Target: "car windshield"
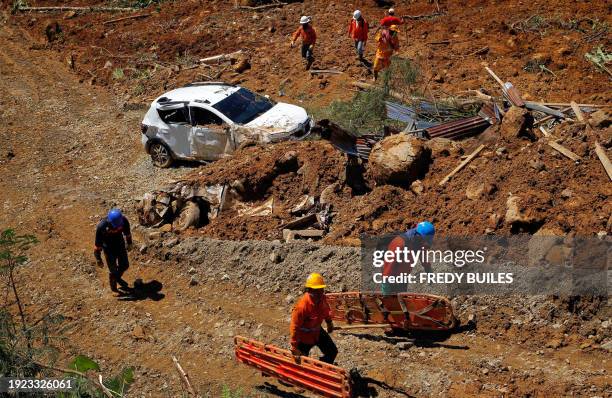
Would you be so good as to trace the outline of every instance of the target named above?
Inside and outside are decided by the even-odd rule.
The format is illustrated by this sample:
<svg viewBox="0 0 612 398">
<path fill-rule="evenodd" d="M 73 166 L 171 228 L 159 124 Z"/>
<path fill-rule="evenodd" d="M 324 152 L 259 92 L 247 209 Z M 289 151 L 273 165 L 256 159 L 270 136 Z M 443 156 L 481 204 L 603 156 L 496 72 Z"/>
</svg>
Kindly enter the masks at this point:
<svg viewBox="0 0 612 398">
<path fill-rule="evenodd" d="M 244 124 L 248 123 L 269 110 L 276 104 L 267 98 L 252 92 L 244 88 L 240 88 L 240 89 L 224 99 L 212 106 L 214 108 L 222 113 L 236 124 Z"/>
</svg>

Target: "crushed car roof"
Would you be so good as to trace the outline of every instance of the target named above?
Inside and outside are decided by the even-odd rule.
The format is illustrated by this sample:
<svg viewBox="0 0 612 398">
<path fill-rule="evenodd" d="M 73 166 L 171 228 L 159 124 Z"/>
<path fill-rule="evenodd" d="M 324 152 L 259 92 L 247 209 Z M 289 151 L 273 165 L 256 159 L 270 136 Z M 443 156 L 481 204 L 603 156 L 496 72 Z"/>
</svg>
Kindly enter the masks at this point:
<svg viewBox="0 0 612 398">
<path fill-rule="evenodd" d="M 168 92 L 157 98 L 154 102 L 158 102 L 160 98 L 167 98 L 163 101 L 182 102 L 189 101 L 189 102 L 198 100 L 199 101 L 208 103 L 209 105 L 213 105 L 226 98 L 240 89 L 240 87 L 220 84 L 213 84 L 209 85 L 197 85 L 178 88 Z"/>
</svg>

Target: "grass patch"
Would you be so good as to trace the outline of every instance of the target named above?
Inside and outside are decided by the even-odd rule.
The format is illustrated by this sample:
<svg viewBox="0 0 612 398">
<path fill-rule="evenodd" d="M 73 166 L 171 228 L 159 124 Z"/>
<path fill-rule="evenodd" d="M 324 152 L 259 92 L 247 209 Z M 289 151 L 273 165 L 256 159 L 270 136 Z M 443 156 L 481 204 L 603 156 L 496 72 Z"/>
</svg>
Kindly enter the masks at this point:
<svg viewBox="0 0 612 398">
<path fill-rule="evenodd" d="M 231 390 L 231 388 L 226 385 L 224 385 L 221 392 L 221 398 L 240 398 L 244 395 L 242 395 L 242 390 L 240 389 L 235 390 Z"/>
<path fill-rule="evenodd" d="M 122 68 L 115 68 L 112 73 L 112 78 L 115 80 L 122 80 L 126 77 Z"/>
<path fill-rule="evenodd" d="M 589 61 L 594 65 L 601 71 L 605 72 L 612 77 L 612 73 L 607 65 L 612 62 L 612 53 L 605 50 L 601 45 L 596 48 L 592 49 L 592 51 L 585 54 L 585 58 Z"/>
</svg>

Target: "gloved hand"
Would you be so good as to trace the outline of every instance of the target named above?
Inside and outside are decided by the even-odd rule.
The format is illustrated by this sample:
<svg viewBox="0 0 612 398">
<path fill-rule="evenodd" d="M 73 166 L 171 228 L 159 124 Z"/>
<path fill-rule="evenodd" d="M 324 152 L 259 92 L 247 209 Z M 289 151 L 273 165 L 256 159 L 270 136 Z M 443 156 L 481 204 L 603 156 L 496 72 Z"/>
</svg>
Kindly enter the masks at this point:
<svg viewBox="0 0 612 398">
<path fill-rule="evenodd" d="M 314 45 L 310 45 L 309 48 L 310 51 L 313 51 L 314 49 Z"/>
<path fill-rule="evenodd" d="M 94 250 L 94 258 L 95 256 L 97 266 L 101 268 L 103 267 L 103 264 L 101 256 L 101 251 L 97 250 Z"/>
<path fill-rule="evenodd" d="M 330 335 L 334 330 L 334 326 L 332 321 L 330 320 L 331 321 L 326 321 L 327 331 Z"/>
<path fill-rule="evenodd" d="M 293 356 L 295 361 L 299 364 L 301 361 L 301 357 L 303 354 L 298 348 L 294 347 L 292 347 L 291 350 L 291 352 Z"/>
</svg>

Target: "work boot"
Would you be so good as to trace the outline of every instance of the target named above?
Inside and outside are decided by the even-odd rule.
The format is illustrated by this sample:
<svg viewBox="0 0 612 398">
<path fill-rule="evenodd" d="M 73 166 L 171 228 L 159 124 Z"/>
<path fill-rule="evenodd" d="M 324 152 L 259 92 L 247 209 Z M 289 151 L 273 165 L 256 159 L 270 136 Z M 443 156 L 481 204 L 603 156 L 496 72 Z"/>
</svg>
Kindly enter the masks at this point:
<svg viewBox="0 0 612 398">
<path fill-rule="evenodd" d="M 117 286 L 117 282 L 115 277 L 111 274 L 109 276 L 109 283 L 111 291 L 116 293 L 117 292 L 118 292 Z"/>
</svg>

